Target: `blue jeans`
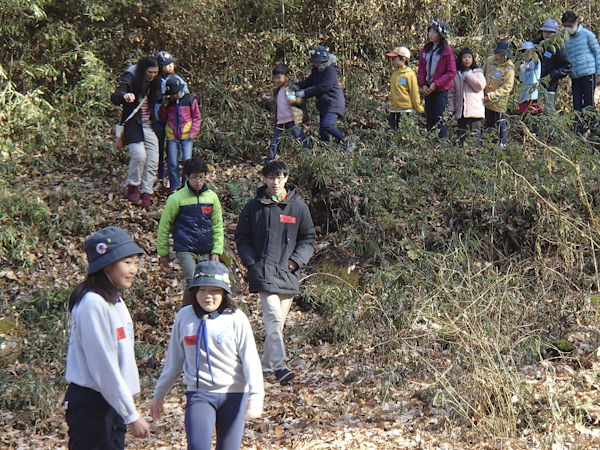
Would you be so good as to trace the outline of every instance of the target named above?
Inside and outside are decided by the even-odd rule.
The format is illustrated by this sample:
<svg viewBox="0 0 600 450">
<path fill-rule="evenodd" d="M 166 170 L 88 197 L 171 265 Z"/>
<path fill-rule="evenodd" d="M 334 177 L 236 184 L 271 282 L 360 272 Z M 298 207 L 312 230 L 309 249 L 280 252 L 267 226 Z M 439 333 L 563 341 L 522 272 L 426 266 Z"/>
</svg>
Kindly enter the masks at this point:
<svg viewBox="0 0 600 450">
<path fill-rule="evenodd" d="M 188 450 L 211 450 L 212 433 L 216 425 L 216 450 L 239 450 L 241 443 L 245 426 L 245 418 L 248 401 L 248 393 L 220 393 L 197 391 L 188 391 L 186 394 L 187 400 L 185 412 L 185 424 L 188 446 Z"/>
<path fill-rule="evenodd" d="M 580 77 L 581 78 L 572 79 L 572 84 L 573 106 L 578 118 L 575 126 L 577 132 L 582 133 L 584 130 L 584 121 L 580 113 L 586 108 L 591 110 L 595 110 L 594 101 L 594 95 L 596 79 L 595 75 Z"/>
<path fill-rule="evenodd" d="M 447 137 L 448 131 L 447 125 L 443 119 L 443 115 L 446 109 L 448 101 L 448 91 L 436 91 L 425 97 L 425 110 L 427 122 L 427 130 L 431 130 L 435 128 L 439 130 L 438 138 L 442 139 Z"/>
<path fill-rule="evenodd" d="M 291 130 L 294 137 L 304 148 L 310 149 L 311 147 L 308 140 L 305 136 L 301 125 L 297 125 L 292 121 L 282 124 L 277 124 L 274 129 L 273 137 L 272 137 L 268 151 L 267 160 L 268 161 L 275 159 L 276 154 L 279 143 L 282 133 L 286 130 Z"/>
<path fill-rule="evenodd" d="M 184 162 L 192 157 L 193 139 L 187 139 L 185 140 L 167 140 L 167 163 L 170 186 L 170 189 L 179 189 L 185 182 L 185 176 L 182 175 L 181 180 L 179 174 L 179 152 L 181 146 L 182 162 Z"/>
<path fill-rule="evenodd" d="M 335 127 L 334 123 L 337 121 L 340 116 L 336 113 L 328 112 L 320 116 L 320 129 L 319 129 L 321 140 L 327 142 L 331 141 L 332 136 L 340 141 L 342 141 L 345 137 L 343 133 L 339 129 Z"/>
<path fill-rule="evenodd" d="M 497 128 L 499 132 L 499 139 L 500 143 L 506 143 L 508 135 L 508 126 L 506 117 L 505 113 L 496 112 L 486 108 L 485 111 L 486 128 Z"/>
</svg>

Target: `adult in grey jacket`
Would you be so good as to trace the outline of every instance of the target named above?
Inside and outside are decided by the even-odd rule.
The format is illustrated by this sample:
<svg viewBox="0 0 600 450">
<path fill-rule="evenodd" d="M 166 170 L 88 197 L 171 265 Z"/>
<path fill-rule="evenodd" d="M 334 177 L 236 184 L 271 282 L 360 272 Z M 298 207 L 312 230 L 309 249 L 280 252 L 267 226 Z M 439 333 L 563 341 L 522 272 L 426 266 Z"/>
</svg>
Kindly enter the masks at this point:
<svg viewBox="0 0 600 450">
<path fill-rule="evenodd" d="M 238 252 L 243 264 L 247 267 L 250 292 L 260 294 L 266 336 L 263 356 L 261 360 L 264 377 L 274 373 L 277 381 L 285 384 L 294 377 L 295 373 L 287 368 L 285 348 L 283 340 L 283 329 L 294 295 L 298 293 L 299 287 L 300 270 L 306 265 L 314 250 L 315 242 L 315 231 L 308 207 L 298 196 L 298 191 L 295 185 L 288 183 L 289 170 L 286 164 L 278 159 L 265 164 L 263 171 L 266 185 L 259 188 L 256 197 L 246 204 L 240 215 L 235 235 Z"/>
</svg>

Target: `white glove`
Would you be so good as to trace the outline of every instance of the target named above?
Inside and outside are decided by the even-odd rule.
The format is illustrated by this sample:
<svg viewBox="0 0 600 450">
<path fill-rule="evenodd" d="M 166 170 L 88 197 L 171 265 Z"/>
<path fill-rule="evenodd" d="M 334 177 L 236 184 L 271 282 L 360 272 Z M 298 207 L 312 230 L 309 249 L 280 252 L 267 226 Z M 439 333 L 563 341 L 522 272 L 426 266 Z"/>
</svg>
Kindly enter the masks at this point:
<svg viewBox="0 0 600 450">
<path fill-rule="evenodd" d="M 297 92 L 296 95 L 297 98 L 304 98 L 305 94 L 305 91 L 303 90 L 301 90 Z"/>
</svg>

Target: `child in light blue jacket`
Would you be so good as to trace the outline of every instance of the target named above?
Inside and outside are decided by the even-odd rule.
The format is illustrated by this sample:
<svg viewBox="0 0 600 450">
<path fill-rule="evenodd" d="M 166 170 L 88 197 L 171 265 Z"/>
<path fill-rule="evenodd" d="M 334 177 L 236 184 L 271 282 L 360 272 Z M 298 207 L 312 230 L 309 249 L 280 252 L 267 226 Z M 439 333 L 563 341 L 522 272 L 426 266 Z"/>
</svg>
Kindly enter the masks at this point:
<svg viewBox="0 0 600 450">
<path fill-rule="evenodd" d="M 540 90 L 541 66 L 541 61 L 535 54 L 535 45 L 528 41 L 523 43 L 521 49 L 523 52 L 523 60 L 520 66 L 520 78 L 521 84 L 519 88 L 520 93 L 519 98 L 519 113 L 522 114 L 526 113 L 537 114 L 544 112 L 538 103 Z"/>
</svg>

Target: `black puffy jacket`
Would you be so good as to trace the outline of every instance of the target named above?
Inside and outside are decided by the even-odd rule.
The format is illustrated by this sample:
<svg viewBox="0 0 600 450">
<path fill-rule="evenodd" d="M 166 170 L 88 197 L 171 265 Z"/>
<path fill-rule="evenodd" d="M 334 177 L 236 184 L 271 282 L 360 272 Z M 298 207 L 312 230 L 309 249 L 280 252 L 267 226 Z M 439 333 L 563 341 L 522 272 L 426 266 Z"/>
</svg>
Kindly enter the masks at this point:
<svg viewBox="0 0 600 450">
<path fill-rule="evenodd" d="M 256 197 L 247 203 L 241 212 L 235 236 L 238 252 L 243 264 L 248 268 L 248 280 L 251 292 L 265 291 L 270 293 L 297 294 L 299 289 L 299 272 L 307 263 L 313 253 L 315 244 L 315 231 L 308 207 L 298 196 L 297 188 L 289 182 L 286 186 L 288 194 L 285 200 L 277 203 L 266 196 L 266 186 L 259 187 Z M 298 265 L 299 269 L 293 272 L 287 267 L 290 259 Z"/>
<path fill-rule="evenodd" d="M 548 86 L 545 88 L 550 92 L 556 92 L 559 80 L 569 75 L 572 64 L 565 48 L 564 43 L 555 45 L 553 51 L 552 47 L 544 45 L 542 40 L 542 56 L 541 77 L 548 77 L 550 78 Z"/>
<path fill-rule="evenodd" d="M 135 92 L 134 88 L 135 76 L 133 73 L 135 66 L 131 66 L 126 72 L 121 75 L 117 89 L 111 96 L 111 102 L 116 106 L 122 105 L 123 109 L 120 123 L 123 123 L 131 113 L 138 105 L 142 99 L 137 96 L 134 102 L 128 104 L 123 98 L 125 94 Z M 144 142 L 144 137 L 142 125 L 142 112 L 140 108 L 137 112 L 125 125 L 123 137 L 125 145 L 132 143 Z M 156 132 L 156 120 L 155 109 L 156 100 L 149 97 L 148 102 L 152 126 Z"/>
</svg>

